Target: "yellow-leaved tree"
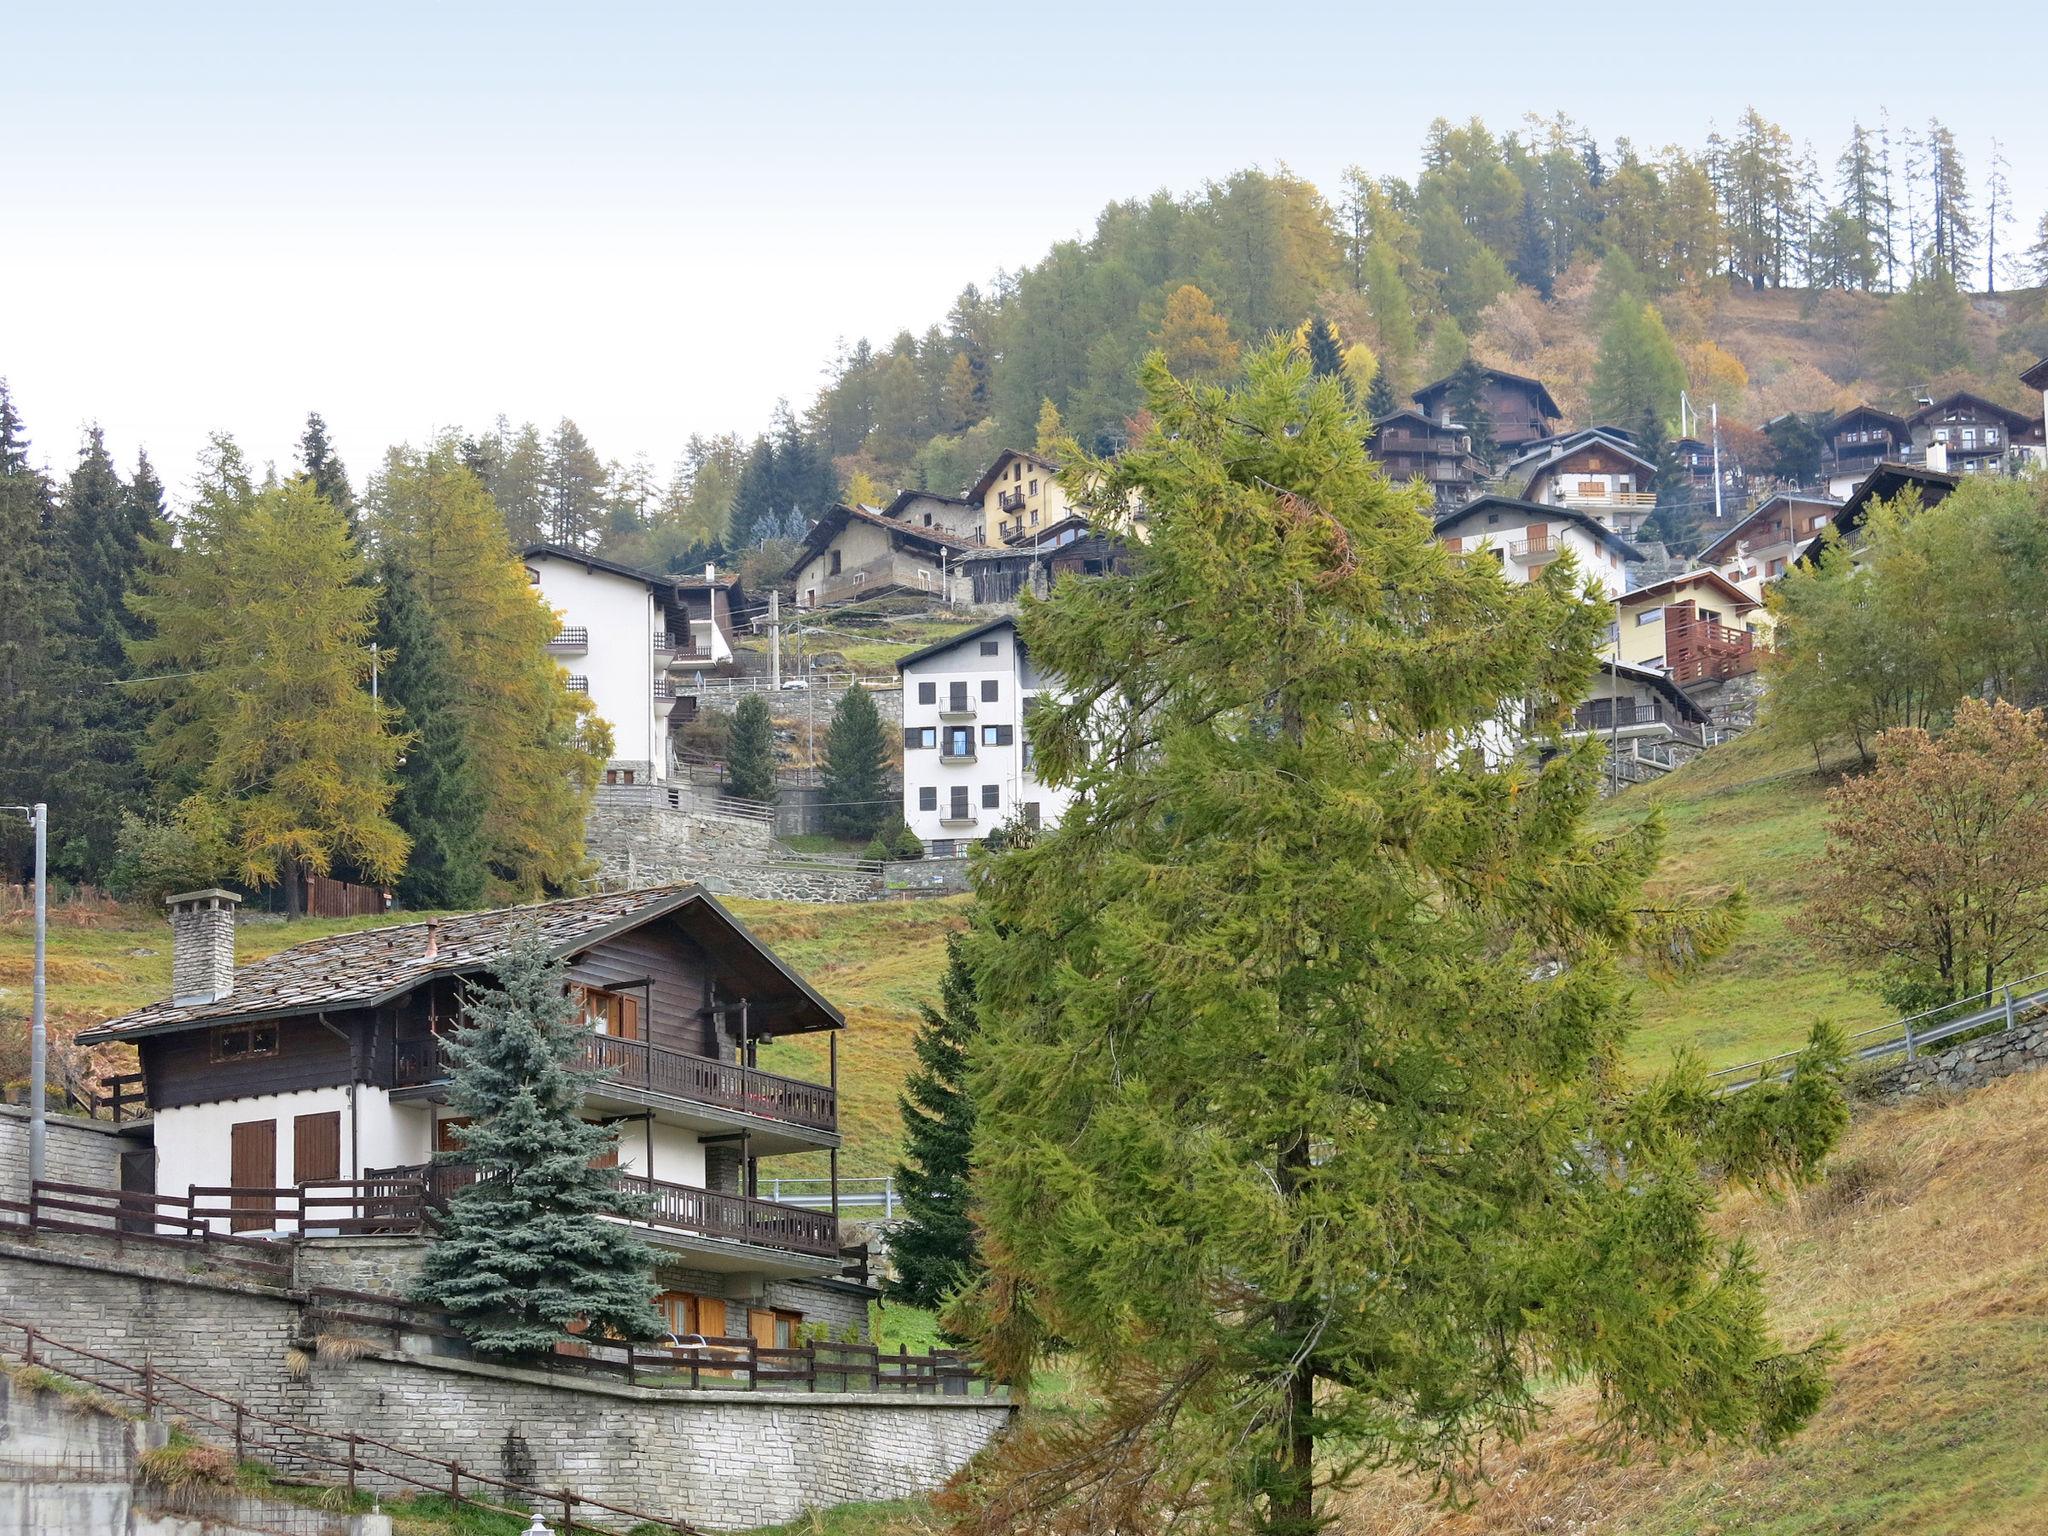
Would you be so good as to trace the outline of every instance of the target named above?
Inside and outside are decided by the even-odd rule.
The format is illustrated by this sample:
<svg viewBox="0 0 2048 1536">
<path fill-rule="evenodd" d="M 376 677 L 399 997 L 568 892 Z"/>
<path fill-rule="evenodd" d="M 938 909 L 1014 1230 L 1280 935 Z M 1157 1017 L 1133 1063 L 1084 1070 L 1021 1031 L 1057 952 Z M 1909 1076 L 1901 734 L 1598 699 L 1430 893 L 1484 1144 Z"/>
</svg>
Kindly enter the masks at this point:
<svg viewBox="0 0 2048 1536">
<path fill-rule="evenodd" d="M 592 714 L 587 697 L 570 691 L 564 671 L 547 649 L 558 621 L 526 576 L 498 510 L 450 437 L 421 450 L 406 446 L 392 449 L 366 497 L 381 558 L 411 570 L 423 605 L 447 644 L 455 692 L 485 803 L 483 832 L 495 894 L 530 898 L 562 886 L 585 869 L 584 824 L 594 788 L 611 747 L 611 728 Z"/>
</svg>

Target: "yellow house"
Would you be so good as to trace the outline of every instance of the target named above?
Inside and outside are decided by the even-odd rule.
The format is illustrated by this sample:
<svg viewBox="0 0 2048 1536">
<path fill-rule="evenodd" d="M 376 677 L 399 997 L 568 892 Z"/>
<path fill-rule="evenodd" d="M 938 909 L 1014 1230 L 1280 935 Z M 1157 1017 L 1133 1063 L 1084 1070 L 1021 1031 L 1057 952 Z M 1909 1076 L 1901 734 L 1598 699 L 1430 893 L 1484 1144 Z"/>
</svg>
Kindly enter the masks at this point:
<svg viewBox="0 0 2048 1536">
<path fill-rule="evenodd" d="M 1002 452 L 967 493 L 966 501 L 980 504 L 989 543 L 1035 543 L 1069 520 L 1086 521 L 1072 506 L 1057 480 L 1058 466 L 1034 454 L 1008 448 Z"/>
<path fill-rule="evenodd" d="M 1716 570 L 1699 568 L 1632 591 L 1617 598 L 1613 642 L 1614 658 L 1623 664 L 1666 673 L 1683 683 L 1733 676 L 1755 669 L 1755 653 L 1768 643 L 1769 618 L 1764 607 Z"/>
</svg>

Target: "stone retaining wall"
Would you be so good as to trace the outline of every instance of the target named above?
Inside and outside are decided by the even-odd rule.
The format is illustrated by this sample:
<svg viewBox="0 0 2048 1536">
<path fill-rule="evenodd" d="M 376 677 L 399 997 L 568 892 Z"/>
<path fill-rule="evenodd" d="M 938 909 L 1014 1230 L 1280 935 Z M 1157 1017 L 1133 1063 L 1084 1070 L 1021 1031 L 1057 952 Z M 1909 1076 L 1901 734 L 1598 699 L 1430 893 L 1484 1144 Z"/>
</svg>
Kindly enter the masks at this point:
<svg viewBox="0 0 2048 1536">
<path fill-rule="evenodd" d="M 186 1251 L 43 1236 L 0 1236 L 0 1316 L 26 1320 L 60 1340 L 158 1368 L 270 1414 L 334 1432 L 365 1434 L 510 1480 L 573 1488 L 584 1495 L 713 1528 L 737 1528 L 789 1521 L 812 1507 L 907 1496 L 937 1487 L 1007 1424 L 1010 1410 L 1000 1398 L 662 1390 L 429 1354 L 430 1340 L 357 1340 L 347 1360 L 317 1354 L 295 1373 L 286 1356 L 301 1338 L 303 1297 L 215 1274 L 177 1272 Z M 367 1273 L 378 1265 L 373 1249 L 350 1244 L 329 1273 Z"/>
<path fill-rule="evenodd" d="M 2048 1065 L 2048 1019 L 2041 1019 L 1918 1056 L 1913 1062 L 1902 1061 L 1861 1078 L 1856 1085 L 1857 1096 L 1869 1102 L 1894 1103 L 1934 1090 L 1961 1090 L 1976 1086 L 1984 1081 Z"/>
<path fill-rule="evenodd" d="M 50 1181 L 106 1187 L 118 1187 L 121 1152 L 148 1143 L 121 1138 L 113 1124 L 53 1114 L 46 1116 L 45 1161 L 44 1178 Z M 29 1111 L 26 1106 L 0 1105 L 0 1198 L 27 1199 L 29 1135 Z"/>
</svg>

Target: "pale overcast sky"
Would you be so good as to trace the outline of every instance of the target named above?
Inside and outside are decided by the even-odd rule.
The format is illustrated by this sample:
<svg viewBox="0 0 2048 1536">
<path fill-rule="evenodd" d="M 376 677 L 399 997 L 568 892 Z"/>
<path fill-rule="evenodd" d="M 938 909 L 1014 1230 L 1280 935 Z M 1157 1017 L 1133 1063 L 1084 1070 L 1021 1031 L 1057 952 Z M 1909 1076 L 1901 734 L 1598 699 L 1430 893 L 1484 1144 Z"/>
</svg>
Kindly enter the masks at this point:
<svg viewBox="0 0 2048 1536">
<path fill-rule="evenodd" d="M 1525 111 L 1570 111 L 1601 139 L 1696 146 L 1752 102 L 1831 163 L 1853 116 L 1942 117 L 1978 171 L 1994 135 L 2004 142 L 2028 229 L 2048 195 L 2042 92 L 2048 33 L 2039 4 L 1987 3 L 1960 19 L 1909 4 L 1535 5 L 921 5 L 329 4 L 12 4 L 0 26 L 0 362 L 44 460 L 68 470 L 83 426 L 98 420 L 125 462 L 141 444 L 180 493 L 205 432 L 231 430 L 255 459 L 287 463 L 307 409 L 321 410 L 358 481 L 388 444 L 448 425 L 573 416 L 605 457 L 647 452 L 663 475 L 689 432 L 762 428 L 779 395 L 805 403 L 840 337 L 883 337 L 938 320 L 961 285 L 1035 260 L 1053 240 L 1086 231 L 1103 202 L 1284 161 L 1331 192 L 1345 164 L 1412 176 L 1423 127 L 1437 114 L 1512 129 Z"/>
</svg>

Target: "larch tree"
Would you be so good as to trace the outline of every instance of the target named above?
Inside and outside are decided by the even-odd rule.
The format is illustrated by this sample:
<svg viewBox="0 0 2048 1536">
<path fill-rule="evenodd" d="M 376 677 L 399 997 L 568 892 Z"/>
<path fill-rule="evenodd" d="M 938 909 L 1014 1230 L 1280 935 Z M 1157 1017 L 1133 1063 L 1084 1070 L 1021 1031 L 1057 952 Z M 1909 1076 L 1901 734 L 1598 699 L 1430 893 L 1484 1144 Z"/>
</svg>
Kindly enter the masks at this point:
<svg viewBox="0 0 2048 1536">
<path fill-rule="evenodd" d="M 1364 266 L 1367 301 L 1374 329 L 1381 378 L 1385 378 L 1389 393 L 1397 396 L 1401 389 L 1414 386 L 1413 374 L 1419 346 L 1414 300 L 1401 274 L 1398 255 L 1386 241 L 1376 238 L 1368 244 Z"/>
<path fill-rule="evenodd" d="M 772 720 L 767 704 L 758 694 L 749 694 L 740 701 L 733 714 L 726 751 L 727 787 L 734 796 L 759 802 L 772 803 L 778 798 L 775 749 Z"/>
<path fill-rule="evenodd" d="M 488 879 L 483 825 L 487 799 L 469 746 L 466 719 L 449 650 L 420 595 L 412 569 L 392 561 L 382 572 L 378 633 L 382 693 L 397 713 L 397 726 L 411 738 L 398 773 L 392 817 L 410 840 L 410 852 L 396 888 L 400 902 L 411 909 L 470 909 L 481 904 Z"/>
<path fill-rule="evenodd" d="M 548 441 L 544 493 L 547 510 L 546 535 L 551 542 L 573 548 L 588 547 L 594 540 L 602 518 L 605 471 L 601 460 L 577 425 L 565 416 Z"/>
<path fill-rule="evenodd" d="M 644 1215 L 646 1201 L 622 1188 L 616 1161 L 602 1165 L 618 1139 L 617 1126 L 578 1117 L 582 1094 L 598 1075 L 577 1069 L 589 1029 L 568 990 L 566 967 L 534 937 L 518 942 L 495 968 L 496 985 L 472 988 L 466 1000 L 466 1023 L 446 1039 L 453 1063 L 449 1104 L 467 1122 L 454 1133 L 460 1147 L 437 1158 L 473 1167 L 476 1177 L 455 1192 L 423 1260 L 414 1298 L 447 1309 L 476 1348 L 495 1355 L 542 1356 L 580 1331 L 590 1338 L 642 1341 L 660 1338 L 666 1326 L 654 1308 L 651 1254 L 633 1229 L 605 1217 Z"/>
<path fill-rule="evenodd" d="M 966 1530 L 1055 1532 L 1246 1531 L 1305 1536 L 1323 1525 L 1326 1496 L 1364 1466 L 1404 1467 L 1461 1487 L 1483 1448 L 1538 1421 L 1541 1383 L 1590 1377 L 1617 1440 L 1779 1442 L 1825 1393 L 1825 1346 L 1789 1349 L 1768 1328 L 1755 1260 L 1712 1236 L 1710 1166 L 1742 1179 L 1810 1175 L 1841 1124 L 1837 1040 L 1824 1034 L 1790 1081 L 1736 1107 L 1714 1099 L 1693 1059 L 1640 1087 L 1622 1070 L 1631 956 L 1668 975 L 1731 938 L 1732 906 L 1653 905 L 1643 894 L 1662 842 L 1654 821 L 1595 836 L 1596 756 L 1567 746 L 1541 764 L 1501 751 L 1504 730 L 1560 726 L 1592 674 L 1608 616 L 1565 561 L 1526 585 L 1434 541 L 1421 494 L 1385 482 L 1338 387 L 1277 346 L 1253 357 L 1240 389 L 1185 386 L 1154 357 L 1143 374 L 1154 429 L 1119 459 L 1070 458 L 1069 493 L 1107 516 L 1137 494 L 1152 512 L 1152 541 L 1132 574 L 1064 585 L 1018 620 L 1036 665 L 1063 683 L 1033 718 L 1039 773 L 1077 792 L 1058 828 L 986 865 L 967 958 L 976 982 L 974 1186 L 988 1276 L 948 1314 L 1001 1375 L 1019 1380 L 1047 1339 L 1061 1340 L 1106 1398 L 1099 1416 L 1014 1432 L 957 1492 Z"/>
<path fill-rule="evenodd" d="M 395 448 L 367 492 L 375 541 L 385 562 L 409 568 L 422 604 L 447 648 L 459 713 L 483 796 L 483 832 L 495 894 L 531 898 L 564 886 L 585 867 L 583 825 L 611 745 L 610 727 L 592 714 L 588 696 L 569 690 L 567 675 L 546 648 L 559 626 L 557 617 L 528 582 L 490 497 L 463 459 L 459 442 L 448 436 L 426 449 Z"/>
<path fill-rule="evenodd" d="M 1688 383 L 1684 363 L 1660 315 L 1652 305 L 1625 297 L 1617 303 L 1603 330 L 1592 383 L 1591 406 L 1597 419 L 1618 424 L 1639 422 L 1648 411 L 1668 422 L 1676 413 L 1680 395 Z"/>
<path fill-rule="evenodd" d="M 974 982 L 958 934 L 949 937 L 938 1005 L 920 1004 L 920 1022 L 911 1042 L 918 1065 L 905 1079 L 898 1106 L 903 1128 L 903 1157 L 894 1171 L 905 1217 L 890 1237 L 890 1255 L 895 1274 L 885 1287 L 890 1298 L 934 1310 L 963 1288 L 978 1269 L 977 1247 L 970 1211 L 970 1175 L 975 1106 L 966 1086 L 968 1053 L 977 1032 Z"/>
<path fill-rule="evenodd" d="M 1211 298 L 1194 284 L 1182 284 L 1167 296 L 1162 319 L 1152 339 L 1181 375 L 1205 381 L 1222 380 L 1235 372 L 1239 350 L 1238 344 L 1230 337 L 1228 319 L 1217 311 Z"/>
</svg>

